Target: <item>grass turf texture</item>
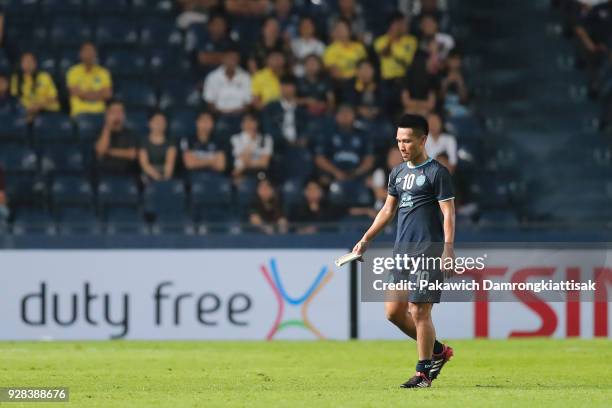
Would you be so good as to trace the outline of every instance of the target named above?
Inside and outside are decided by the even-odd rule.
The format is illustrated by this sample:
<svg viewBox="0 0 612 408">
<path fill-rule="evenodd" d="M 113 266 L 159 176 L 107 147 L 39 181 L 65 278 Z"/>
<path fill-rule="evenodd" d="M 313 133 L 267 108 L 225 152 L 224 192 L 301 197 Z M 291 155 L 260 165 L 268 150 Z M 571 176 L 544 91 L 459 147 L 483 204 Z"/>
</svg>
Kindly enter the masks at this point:
<svg viewBox="0 0 612 408">
<path fill-rule="evenodd" d="M 473 340 L 449 342 L 457 353 L 431 389 L 399 390 L 398 385 L 414 373 L 415 345 L 410 341 L 318 342 L 74 342 L 40 343 L 10 342 L 0 343 L 0 386 L 69 386 L 70 402 L 66 404 L 54 403 L 52 407 L 192 407 L 229 406 L 352 407 L 409 406 L 470 407 L 486 406 L 505 407 L 609 407 L 612 400 L 612 342 L 608 340 L 551 340 L 538 339 L 497 341 Z M 10 407 L 51 406 L 47 403 L 9 403 Z"/>
</svg>

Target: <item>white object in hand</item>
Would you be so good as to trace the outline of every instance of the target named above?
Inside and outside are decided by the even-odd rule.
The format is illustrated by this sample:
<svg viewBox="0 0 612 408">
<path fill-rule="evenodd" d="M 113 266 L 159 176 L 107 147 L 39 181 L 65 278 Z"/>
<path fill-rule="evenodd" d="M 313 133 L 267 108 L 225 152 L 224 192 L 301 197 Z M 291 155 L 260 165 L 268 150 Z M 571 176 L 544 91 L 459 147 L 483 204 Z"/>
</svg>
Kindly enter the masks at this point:
<svg viewBox="0 0 612 408">
<path fill-rule="evenodd" d="M 355 260 L 361 260 L 362 257 L 363 256 L 352 252 L 349 253 L 344 255 L 334 261 L 335 265 L 339 267 L 344 265 Z"/>
</svg>

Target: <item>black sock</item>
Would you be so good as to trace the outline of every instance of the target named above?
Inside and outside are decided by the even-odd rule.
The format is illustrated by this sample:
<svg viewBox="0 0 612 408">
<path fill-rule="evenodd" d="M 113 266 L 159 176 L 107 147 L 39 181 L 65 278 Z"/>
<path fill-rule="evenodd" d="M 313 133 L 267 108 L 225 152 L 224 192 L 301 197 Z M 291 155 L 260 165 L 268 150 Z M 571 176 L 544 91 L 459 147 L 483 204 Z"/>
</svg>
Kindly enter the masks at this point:
<svg viewBox="0 0 612 408">
<path fill-rule="evenodd" d="M 416 371 L 419 372 L 424 373 L 428 378 L 429 376 L 430 370 L 432 365 L 431 360 L 419 360 L 416 366 Z"/>
<path fill-rule="evenodd" d="M 438 354 L 442 353 L 443 349 L 443 344 L 441 343 L 437 340 L 436 339 L 434 343 L 433 352 L 434 354 Z"/>
</svg>

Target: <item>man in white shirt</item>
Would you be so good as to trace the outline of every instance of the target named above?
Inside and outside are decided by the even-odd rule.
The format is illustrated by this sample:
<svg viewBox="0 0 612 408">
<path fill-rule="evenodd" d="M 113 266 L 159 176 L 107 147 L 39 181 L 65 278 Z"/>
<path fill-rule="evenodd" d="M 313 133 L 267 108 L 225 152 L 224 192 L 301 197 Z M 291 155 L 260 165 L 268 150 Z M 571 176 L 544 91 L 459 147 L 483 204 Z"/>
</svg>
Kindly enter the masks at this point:
<svg viewBox="0 0 612 408">
<path fill-rule="evenodd" d="M 239 66 L 240 55 L 236 49 L 232 49 L 226 52 L 223 61 L 223 65 L 212 71 L 206 78 L 203 90 L 203 98 L 213 112 L 224 115 L 233 115 L 243 113 L 248 107 L 252 100 L 251 89 L 251 79 L 248 73 Z"/>
<path fill-rule="evenodd" d="M 430 113 L 427 118 L 429 126 L 429 134 L 425 144 L 425 148 L 428 156 L 434 158 L 441 154 L 446 154 L 448 157 L 448 161 L 450 166 L 449 171 L 454 173 L 458 160 L 457 155 L 457 143 L 455 137 L 451 135 L 442 132 L 442 122 L 440 116 L 436 113 Z"/>
<path fill-rule="evenodd" d="M 236 182 L 240 182 L 245 176 L 256 175 L 260 172 L 266 172 L 270 163 L 273 151 L 273 141 L 271 136 L 267 135 L 263 135 L 258 132 L 258 120 L 256 116 L 251 113 L 246 113 L 243 118 L 241 126 L 242 132 L 231 137 L 232 154 L 234 159 L 234 166 L 233 175 Z"/>
</svg>

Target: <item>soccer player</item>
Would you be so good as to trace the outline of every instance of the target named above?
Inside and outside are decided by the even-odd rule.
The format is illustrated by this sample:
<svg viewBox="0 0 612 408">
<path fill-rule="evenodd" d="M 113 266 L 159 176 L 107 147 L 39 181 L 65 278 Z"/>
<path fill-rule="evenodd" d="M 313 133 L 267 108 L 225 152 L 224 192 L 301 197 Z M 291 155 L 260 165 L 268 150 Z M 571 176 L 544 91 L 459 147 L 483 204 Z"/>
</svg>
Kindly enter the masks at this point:
<svg viewBox="0 0 612 408">
<path fill-rule="evenodd" d="M 409 281 L 418 286 L 418 281 L 439 282 L 443 280 L 444 267 L 448 268 L 454 257 L 455 208 L 451 176 L 446 168 L 426 155 L 425 144 L 429 132 L 427 120 L 419 115 L 406 114 L 399 120 L 396 138 L 403 162 L 391 170 L 389 177 L 386 202 L 367 231 L 353 249 L 353 253 L 362 254 L 367 250 L 369 244 L 393 217 L 399 207 L 397 235 L 393 254 L 402 253 L 417 256 L 438 257 L 438 268 L 418 271 L 410 275 Z M 436 340 L 431 313 L 433 305 L 440 302 L 441 292 L 422 289 L 409 290 L 407 296 L 388 298 L 385 303 L 387 318 L 407 335 L 417 341 L 418 361 L 415 375 L 403 384 L 402 388 L 430 387 L 432 382 L 439 374 L 442 368 L 453 355 L 453 349 Z M 403 271 L 394 271 L 392 278 L 397 282 Z"/>
</svg>

